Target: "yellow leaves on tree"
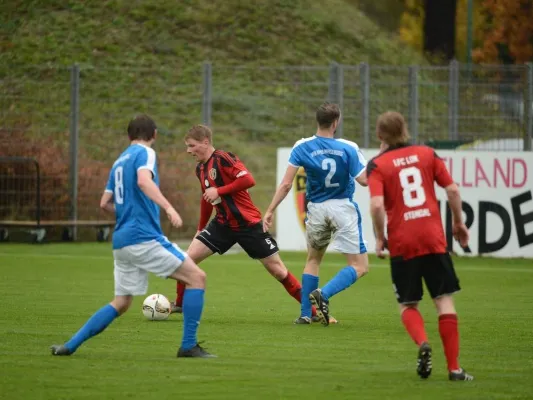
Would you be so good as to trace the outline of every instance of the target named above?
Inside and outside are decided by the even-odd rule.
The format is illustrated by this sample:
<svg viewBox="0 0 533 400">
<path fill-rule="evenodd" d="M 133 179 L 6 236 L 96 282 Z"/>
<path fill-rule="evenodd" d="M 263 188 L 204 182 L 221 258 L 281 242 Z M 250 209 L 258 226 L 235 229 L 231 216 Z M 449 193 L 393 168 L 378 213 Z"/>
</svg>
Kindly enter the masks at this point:
<svg viewBox="0 0 533 400">
<path fill-rule="evenodd" d="M 485 18 L 484 40 L 482 45 L 474 51 L 473 57 L 476 62 L 492 63 L 504 61 L 509 63 L 513 62 L 518 64 L 533 61 L 533 2 L 530 0 L 484 0 L 482 5 Z"/>
<path fill-rule="evenodd" d="M 404 0 L 405 10 L 401 15 L 399 32 L 401 40 L 421 52 L 422 52 L 423 48 L 424 35 L 423 28 L 423 23 L 425 15 L 423 3 L 423 0 Z"/>
</svg>

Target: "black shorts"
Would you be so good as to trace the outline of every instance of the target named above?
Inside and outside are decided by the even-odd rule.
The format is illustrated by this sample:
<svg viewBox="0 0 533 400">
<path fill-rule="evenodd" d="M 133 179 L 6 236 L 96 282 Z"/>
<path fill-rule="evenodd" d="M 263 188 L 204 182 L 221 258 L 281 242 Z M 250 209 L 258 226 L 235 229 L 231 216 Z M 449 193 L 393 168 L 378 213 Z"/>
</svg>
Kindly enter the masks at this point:
<svg viewBox="0 0 533 400">
<path fill-rule="evenodd" d="M 408 260 L 404 260 L 400 257 L 391 259 L 391 274 L 393 285 L 398 302 L 402 304 L 406 304 L 419 302 L 422 298 L 423 294 L 423 285 L 422 280 L 424 280 L 432 299 L 445 295 L 451 294 L 460 290 L 459 281 L 456 275 L 451 257 L 447 252 L 443 254 L 430 254 L 413 258 Z"/>
<path fill-rule="evenodd" d="M 213 219 L 204 230 L 201 231 L 196 238 L 206 245 L 210 249 L 215 253 L 223 254 L 229 250 L 234 244 L 238 243 L 252 259 L 263 259 L 280 251 L 275 240 L 268 232 L 263 232 L 263 227 L 261 222 L 238 230 L 234 230 L 227 226 L 220 223 Z"/>
</svg>

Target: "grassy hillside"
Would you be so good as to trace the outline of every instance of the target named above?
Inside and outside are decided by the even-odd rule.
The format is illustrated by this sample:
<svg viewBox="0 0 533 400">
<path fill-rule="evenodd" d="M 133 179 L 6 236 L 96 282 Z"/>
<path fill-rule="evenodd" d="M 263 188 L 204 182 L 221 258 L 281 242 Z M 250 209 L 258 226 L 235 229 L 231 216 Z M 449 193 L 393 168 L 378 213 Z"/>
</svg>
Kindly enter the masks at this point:
<svg viewBox="0 0 533 400">
<path fill-rule="evenodd" d="M 414 53 L 401 47 L 360 11 L 352 1 L 334 0 L 311 2 L 300 0 L 272 0 L 243 2 L 236 0 L 221 1 L 199 0 L 126 1 L 122 0 L 98 1 L 16 0 L 1 4 L 1 38 L 4 63 L 13 66 L 50 63 L 68 65 L 75 62 L 96 65 L 167 67 L 180 67 L 205 60 L 234 65 L 243 63 L 262 64 L 323 64 L 332 60 L 352 65 L 362 61 L 386 64 L 404 64 L 422 61 Z"/>
<path fill-rule="evenodd" d="M 359 10 L 355 1 L 330 0 L 315 2 L 296 0 L 273 0 L 242 2 L 238 0 L 158 1 L 68 1 L 20 0 L 1 3 L 0 8 L 0 90 L 1 134 L 17 136 L 7 152 L 44 157 L 64 166 L 68 161 L 68 145 L 70 90 L 70 65 L 78 63 L 81 70 L 80 106 L 80 212 L 83 218 L 95 217 L 97 200 L 110 163 L 127 143 L 123 130 L 129 118 L 137 112 L 148 112 L 156 118 L 162 134 L 157 146 L 167 191 L 187 214 L 187 232 L 193 231 L 196 221 L 198 188 L 192 173 L 193 163 L 184 154 L 182 136 L 189 126 L 201 121 L 201 62 L 210 61 L 213 66 L 213 123 L 217 146 L 233 150 L 246 162 L 259 183 L 252 194 L 264 210 L 275 186 L 275 149 L 314 132 L 313 110 L 327 95 L 328 64 L 332 61 L 353 65 L 363 62 L 400 65 L 424 63 L 421 57 L 401 44 Z M 345 80 L 354 84 L 353 95 L 347 90 L 345 132 L 359 132 L 358 119 L 348 117 L 360 109 L 357 93 L 358 73 L 348 70 Z M 65 168 L 45 168 L 51 193 L 67 186 Z M 49 215 L 66 212 L 67 197 L 50 205 Z M 390 99 L 391 104 L 405 110 L 406 98 L 403 89 Z M 276 68 L 281 65 L 315 65 L 311 68 Z M 394 71 L 379 71 L 394 78 Z"/>
</svg>

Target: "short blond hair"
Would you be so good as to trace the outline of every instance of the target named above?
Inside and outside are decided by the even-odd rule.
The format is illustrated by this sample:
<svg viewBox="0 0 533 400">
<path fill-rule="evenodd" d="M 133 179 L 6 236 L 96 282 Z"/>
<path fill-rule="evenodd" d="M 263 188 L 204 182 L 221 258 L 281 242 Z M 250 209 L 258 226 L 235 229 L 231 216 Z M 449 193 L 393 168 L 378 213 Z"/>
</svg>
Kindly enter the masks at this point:
<svg viewBox="0 0 533 400">
<path fill-rule="evenodd" d="M 390 146 L 407 143 L 410 137 L 408 131 L 408 126 L 402 114 L 394 111 L 388 111 L 378 116 L 376 129 L 377 133 L 386 144 Z"/>
<path fill-rule="evenodd" d="M 209 143 L 212 144 L 212 135 L 213 135 L 211 130 L 208 126 L 199 124 L 200 125 L 195 125 L 191 128 L 189 130 L 185 136 L 185 140 L 190 139 L 201 141 L 205 139 L 208 139 Z"/>
</svg>

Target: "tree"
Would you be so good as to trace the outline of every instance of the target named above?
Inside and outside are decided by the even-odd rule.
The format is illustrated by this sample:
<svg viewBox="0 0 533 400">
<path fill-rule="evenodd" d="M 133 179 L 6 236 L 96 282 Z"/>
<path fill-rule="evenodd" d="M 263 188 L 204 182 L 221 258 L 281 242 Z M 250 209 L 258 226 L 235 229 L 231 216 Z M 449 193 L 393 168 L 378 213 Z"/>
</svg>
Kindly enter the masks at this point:
<svg viewBox="0 0 533 400">
<path fill-rule="evenodd" d="M 530 0 L 484 0 L 482 4 L 486 26 L 484 30 L 484 39 L 482 45 L 476 49 L 473 56 L 475 61 L 489 63 L 499 62 L 510 63 L 523 63 L 533 61 L 533 2 Z"/>
<path fill-rule="evenodd" d="M 405 7 L 405 11 L 401 14 L 400 28 L 399 32 L 402 40 L 423 52 L 450 60 L 455 57 L 455 37 L 457 5 L 457 0 L 401 0 Z"/>
</svg>

